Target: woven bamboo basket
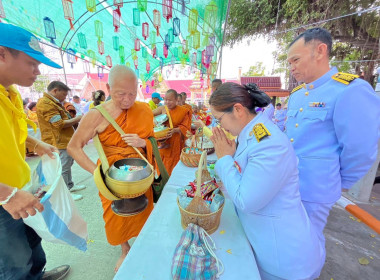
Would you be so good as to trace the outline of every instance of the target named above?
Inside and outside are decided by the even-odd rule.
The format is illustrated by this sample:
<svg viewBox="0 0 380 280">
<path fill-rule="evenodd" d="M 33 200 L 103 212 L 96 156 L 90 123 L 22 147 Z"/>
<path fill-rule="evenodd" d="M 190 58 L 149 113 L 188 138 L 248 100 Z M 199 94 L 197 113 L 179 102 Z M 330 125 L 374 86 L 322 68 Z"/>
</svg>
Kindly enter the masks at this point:
<svg viewBox="0 0 380 280">
<path fill-rule="evenodd" d="M 203 228 L 209 234 L 214 233 L 218 228 L 220 224 L 220 220 L 224 205 L 224 204 L 215 212 L 207 214 L 202 214 L 192 213 L 181 207 L 177 196 L 177 204 L 179 208 L 181 217 L 181 224 L 184 229 L 191 223 L 195 224 Z M 206 152 L 203 152 L 202 157 L 199 164 L 199 170 L 202 170 L 205 161 L 204 159 L 205 157 L 207 161 L 207 157 Z M 201 173 L 197 173 L 197 182 L 201 181 Z M 197 183 L 197 188 L 201 188 L 201 184 Z M 220 193 L 224 198 L 224 194 L 220 190 Z"/>
<path fill-rule="evenodd" d="M 212 180 L 212 178 L 207 168 L 207 156 L 203 157 L 204 162 L 202 164 L 202 169 L 198 168 L 195 173 L 196 182 L 197 182 L 198 176 L 198 172 L 201 172 L 201 184 L 202 184 L 208 181 Z"/>
<path fill-rule="evenodd" d="M 168 137 L 167 136 L 170 130 L 173 129 L 173 125 L 171 117 L 168 109 L 166 105 L 165 107 L 166 113 L 168 117 L 169 123 L 169 128 L 167 128 L 161 131 L 155 132 L 154 131 L 154 136 L 158 142 L 159 141 L 160 141 L 168 139 Z"/>
<path fill-rule="evenodd" d="M 199 164 L 201 158 L 201 154 L 197 153 L 196 154 L 196 150 L 195 137 L 193 136 L 189 152 L 186 152 L 187 147 L 184 147 L 181 152 L 180 157 L 181 162 L 187 166 L 190 167 L 197 167 Z"/>
</svg>

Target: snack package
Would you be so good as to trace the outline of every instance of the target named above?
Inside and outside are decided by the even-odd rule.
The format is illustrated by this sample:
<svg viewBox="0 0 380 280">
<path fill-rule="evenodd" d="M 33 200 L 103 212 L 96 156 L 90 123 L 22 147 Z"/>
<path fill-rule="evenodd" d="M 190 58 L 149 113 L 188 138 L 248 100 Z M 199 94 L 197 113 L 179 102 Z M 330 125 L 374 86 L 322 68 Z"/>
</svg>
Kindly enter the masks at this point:
<svg viewBox="0 0 380 280">
<path fill-rule="evenodd" d="M 223 205 L 224 201 L 224 197 L 222 195 L 218 194 L 216 194 L 212 201 L 210 206 L 210 210 L 211 212 L 215 212 Z"/>
<path fill-rule="evenodd" d="M 180 204 L 182 208 L 186 209 L 189 204 L 192 200 L 192 198 L 190 197 L 188 197 L 187 193 L 188 189 L 185 187 L 177 189 L 177 193 L 179 201 L 179 205 Z"/>
</svg>

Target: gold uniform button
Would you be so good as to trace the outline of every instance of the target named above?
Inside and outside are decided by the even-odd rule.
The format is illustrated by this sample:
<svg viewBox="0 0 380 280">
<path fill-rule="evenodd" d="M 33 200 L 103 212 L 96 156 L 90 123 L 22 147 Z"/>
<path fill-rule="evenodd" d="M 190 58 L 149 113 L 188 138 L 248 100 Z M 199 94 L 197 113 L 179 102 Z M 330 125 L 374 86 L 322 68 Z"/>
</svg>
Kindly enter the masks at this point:
<svg viewBox="0 0 380 280">
<path fill-rule="evenodd" d="M 313 89 L 314 87 L 315 86 L 311 85 L 310 84 L 309 89 Z"/>
<path fill-rule="evenodd" d="M 292 142 L 294 142 L 294 139 L 292 138 L 289 140 Z"/>
<path fill-rule="evenodd" d="M 309 92 L 305 92 L 305 95 L 308 96 L 309 94 Z"/>
<path fill-rule="evenodd" d="M 300 108 L 299 111 L 302 112 L 303 112 L 303 108 Z"/>
<path fill-rule="evenodd" d="M 296 125 L 295 123 L 295 127 L 298 127 L 299 126 L 298 122 Z"/>
</svg>

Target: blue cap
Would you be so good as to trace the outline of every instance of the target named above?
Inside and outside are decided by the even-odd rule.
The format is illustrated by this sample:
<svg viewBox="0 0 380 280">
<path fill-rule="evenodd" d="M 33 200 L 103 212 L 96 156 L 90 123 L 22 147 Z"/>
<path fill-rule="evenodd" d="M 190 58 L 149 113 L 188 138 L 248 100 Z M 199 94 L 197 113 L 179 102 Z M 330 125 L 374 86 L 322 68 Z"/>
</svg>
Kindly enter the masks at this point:
<svg viewBox="0 0 380 280">
<path fill-rule="evenodd" d="M 37 37 L 28 31 L 24 29 L 14 25 L 10 24 L 0 23 L 0 46 L 11 48 L 22 52 L 42 63 L 55 68 L 61 68 L 63 67 L 54 62 L 45 56 L 39 44 Z"/>
<path fill-rule="evenodd" d="M 162 101 L 163 99 L 158 92 L 154 92 L 154 94 L 153 92 L 151 97 L 153 98 L 157 98 Z"/>
</svg>

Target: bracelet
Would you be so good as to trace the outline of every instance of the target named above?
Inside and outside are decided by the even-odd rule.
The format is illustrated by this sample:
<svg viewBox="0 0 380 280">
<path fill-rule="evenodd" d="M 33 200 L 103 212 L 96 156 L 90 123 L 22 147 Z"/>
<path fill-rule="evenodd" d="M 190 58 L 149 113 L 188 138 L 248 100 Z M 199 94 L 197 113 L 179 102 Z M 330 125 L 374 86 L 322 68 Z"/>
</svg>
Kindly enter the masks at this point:
<svg viewBox="0 0 380 280">
<path fill-rule="evenodd" d="M 39 143 L 40 142 L 37 142 L 34 147 L 33 150 L 34 154 L 35 152 L 35 150 Z"/>
<path fill-rule="evenodd" d="M 17 188 L 13 188 L 13 190 L 9 196 L 3 201 L 0 201 L 0 205 L 4 205 L 8 203 L 11 198 L 14 197 L 18 190 Z"/>
</svg>

